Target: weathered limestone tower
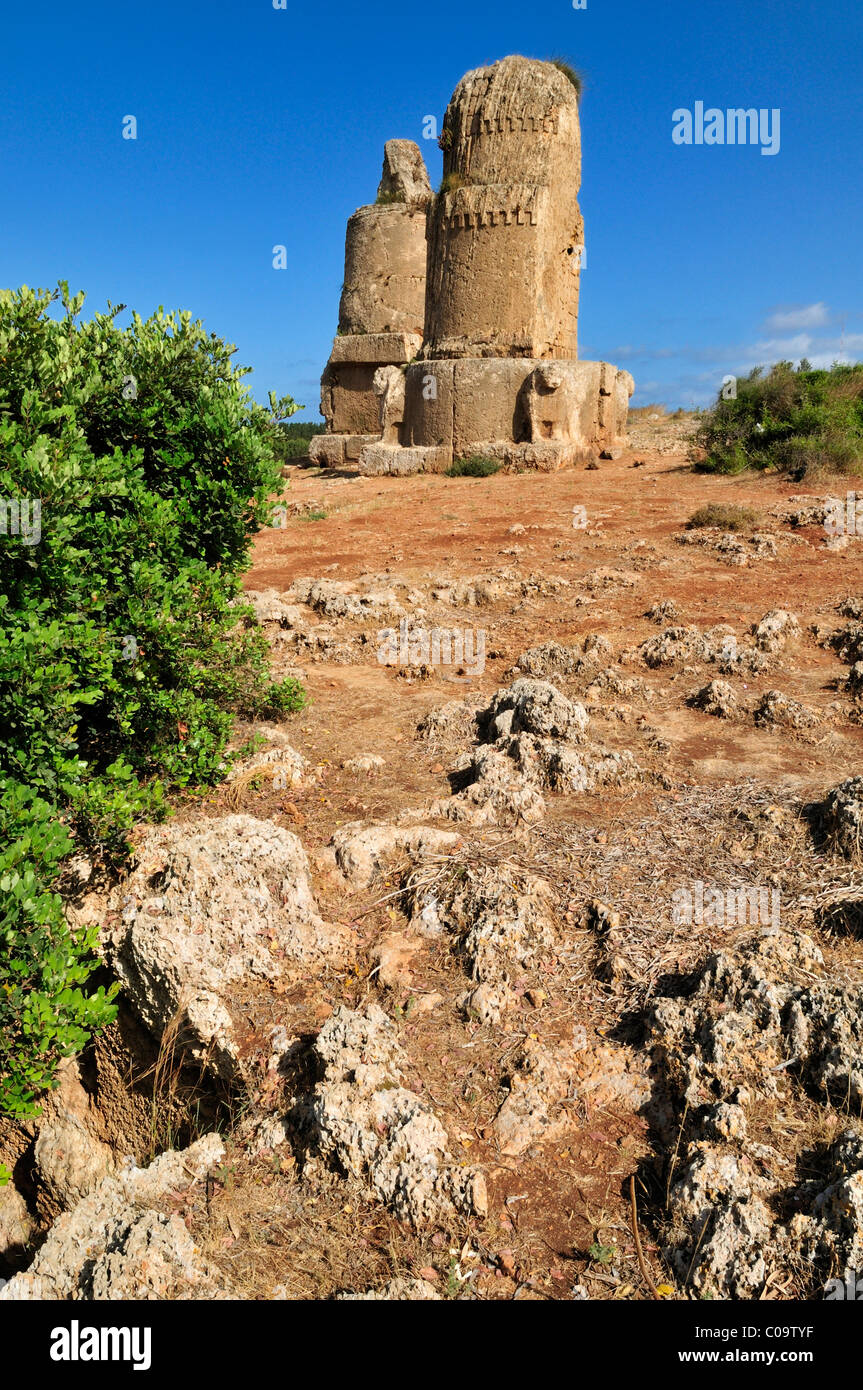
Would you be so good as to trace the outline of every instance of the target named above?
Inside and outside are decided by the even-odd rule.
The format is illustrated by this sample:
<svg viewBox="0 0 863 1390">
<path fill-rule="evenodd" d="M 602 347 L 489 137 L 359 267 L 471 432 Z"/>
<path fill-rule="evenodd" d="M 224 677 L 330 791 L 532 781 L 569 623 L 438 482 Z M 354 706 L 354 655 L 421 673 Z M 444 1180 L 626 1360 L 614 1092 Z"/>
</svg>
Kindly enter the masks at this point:
<svg viewBox="0 0 863 1390">
<path fill-rule="evenodd" d="M 379 406 L 375 439 L 367 437 L 359 451 L 359 470 L 370 474 L 442 471 L 456 458 L 477 453 L 500 460 L 506 467 L 552 469 L 595 457 L 601 450 L 623 444 L 633 377 L 607 363 L 577 361 L 577 322 L 583 224 L 578 202 L 581 158 L 578 94 L 568 75 L 554 64 L 513 56 L 465 75 L 453 94 L 443 123 L 444 179 L 436 199 L 427 198 L 428 254 L 422 351 L 391 357 L 365 390 L 362 421 L 368 427 L 374 392 Z M 352 339 L 337 339 L 324 382 L 325 400 L 339 345 Z M 347 418 L 335 397 L 326 418 Z M 329 434 L 315 454 L 329 462 Z M 380 304 L 381 292 L 373 281 L 369 294 Z M 367 308 L 356 322 L 370 322 Z M 339 461 L 355 456 L 344 449 Z"/>
<path fill-rule="evenodd" d="M 385 145 L 383 171 L 376 204 L 360 208 L 347 222 L 344 283 L 340 302 L 339 329 L 322 382 L 321 412 L 327 423 L 327 433 L 311 441 L 310 456 L 317 462 L 334 466 L 358 460 L 363 445 L 381 438 L 382 383 L 390 378 L 387 369 L 418 356 L 423 337 L 426 282 L 426 211 L 432 197 L 427 171 L 416 143 L 394 139 Z"/>
<path fill-rule="evenodd" d="M 571 82 L 555 66 L 513 57 L 466 75 L 455 90 L 443 123 L 444 188 L 430 215 L 425 357 L 434 358 L 503 357 L 576 359 L 578 295 L 583 223 L 577 197 L 580 185 L 581 153 L 578 96 Z"/>
</svg>

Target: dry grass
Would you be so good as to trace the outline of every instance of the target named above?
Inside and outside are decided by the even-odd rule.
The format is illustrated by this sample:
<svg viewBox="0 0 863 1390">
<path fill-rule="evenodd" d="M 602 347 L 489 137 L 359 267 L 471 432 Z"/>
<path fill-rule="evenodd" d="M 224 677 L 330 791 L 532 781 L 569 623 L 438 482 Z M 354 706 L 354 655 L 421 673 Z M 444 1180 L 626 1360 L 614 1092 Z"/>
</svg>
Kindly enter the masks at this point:
<svg viewBox="0 0 863 1390">
<path fill-rule="evenodd" d="M 733 504 L 710 503 L 698 509 L 689 519 L 686 524 L 686 530 L 702 528 L 719 528 L 725 531 L 737 532 L 754 530 L 760 519 L 758 512 L 751 508 Z"/>
</svg>

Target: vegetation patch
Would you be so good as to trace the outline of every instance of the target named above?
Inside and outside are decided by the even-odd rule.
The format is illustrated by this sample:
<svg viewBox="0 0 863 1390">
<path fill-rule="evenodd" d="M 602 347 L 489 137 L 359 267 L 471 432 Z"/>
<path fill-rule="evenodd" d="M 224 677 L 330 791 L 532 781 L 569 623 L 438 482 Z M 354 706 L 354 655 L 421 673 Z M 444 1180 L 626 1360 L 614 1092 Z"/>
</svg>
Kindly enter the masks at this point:
<svg viewBox="0 0 863 1390">
<path fill-rule="evenodd" d="M 558 57 L 548 60 L 556 69 L 562 73 L 575 89 L 577 97 L 580 101 L 584 86 L 584 78 L 567 60 Z"/>
<path fill-rule="evenodd" d="M 814 371 L 804 359 L 796 370 L 791 362 L 780 362 L 766 372 L 761 367 L 736 380 L 736 396 L 726 400 L 721 393 L 713 409 L 705 415 L 693 438 L 693 459 L 698 470 L 734 475 L 747 469 L 772 470 L 788 474 L 796 480 L 838 474 L 859 476 L 863 471 L 863 364 L 835 366 Z"/>
<path fill-rule="evenodd" d="M 110 992 L 85 990 L 96 966 L 94 930 L 71 931 L 53 886 L 73 849 L 111 862 L 123 859 L 135 820 L 164 816 L 168 790 L 209 786 L 223 779 L 230 761 L 225 752 L 235 716 L 272 719 L 303 706 L 305 695 L 297 681 L 271 679 L 266 640 L 240 590 L 253 536 L 271 517 L 271 500 L 282 487 L 277 449 L 284 420 L 300 408 L 288 397 L 261 408 L 241 381 L 247 370 L 231 365 L 234 349 L 185 313 L 158 313 L 119 328 L 120 305 L 80 322 L 84 297 L 62 283 L 55 292 L 27 288 L 0 293 L 0 818 L 0 1110 L 31 1114 L 59 1059 L 80 1051 L 90 1033 L 113 1017 Z"/>
<path fill-rule="evenodd" d="M 308 456 L 310 439 L 326 432 L 326 421 L 318 421 L 290 422 L 282 420 L 278 422 L 273 441 L 274 455 L 278 461 L 285 462 L 293 458 Z"/>
<path fill-rule="evenodd" d="M 497 473 L 503 466 L 498 461 L 480 456 L 472 456 L 467 458 L 454 460 L 450 468 L 446 470 L 446 475 L 452 477 L 485 477 Z"/>
<path fill-rule="evenodd" d="M 733 532 L 752 530 L 759 520 L 759 514 L 753 509 L 741 505 L 712 503 L 699 508 L 689 519 L 686 524 L 686 530 L 714 527 Z"/>
<path fill-rule="evenodd" d="M 442 180 L 438 193 L 439 196 L 455 192 L 459 188 L 465 185 L 465 181 L 462 175 L 457 172 L 452 172 L 445 175 Z"/>
</svg>

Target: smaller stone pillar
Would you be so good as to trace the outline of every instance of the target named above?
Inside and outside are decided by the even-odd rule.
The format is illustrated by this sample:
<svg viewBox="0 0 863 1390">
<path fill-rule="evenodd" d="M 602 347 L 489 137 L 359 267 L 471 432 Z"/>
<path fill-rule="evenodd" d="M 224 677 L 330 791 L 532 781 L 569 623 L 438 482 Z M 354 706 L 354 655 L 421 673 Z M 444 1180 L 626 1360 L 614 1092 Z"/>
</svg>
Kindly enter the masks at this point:
<svg viewBox="0 0 863 1390">
<path fill-rule="evenodd" d="M 419 147 L 408 140 L 391 140 L 385 144 L 383 168 L 376 204 L 360 208 L 347 222 L 344 283 L 340 303 L 339 330 L 321 381 L 321 410 L 328 432 L 311 440 L 310 456 L 314 462 L 335 466 L 358 460 L 364 445 L 381 439 L 381 398 L 375 387 L 376 374 L 381 367 L 404 365 L 418 355 L 423 338 L 427 249 L 426 240 L 427 210 L 433 194 Z M 399 443 L 390 428 L 388 442 Z"/>
</svg>

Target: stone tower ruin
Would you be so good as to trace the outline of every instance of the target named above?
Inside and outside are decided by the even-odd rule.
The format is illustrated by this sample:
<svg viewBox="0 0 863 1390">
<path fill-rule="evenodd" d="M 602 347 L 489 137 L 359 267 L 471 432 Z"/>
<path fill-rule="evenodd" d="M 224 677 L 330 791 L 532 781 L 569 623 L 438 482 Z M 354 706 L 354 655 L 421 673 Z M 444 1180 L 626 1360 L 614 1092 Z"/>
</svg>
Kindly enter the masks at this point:
<svg viewBox="0 0 863 1390">
<path fill-rule="evenodd" d="M 490 357 L 573 358 L 577 357 L 578 284 L 583 225 L 578 203 L 581 157 L 578 99 L 573 85 L 553 66 L 510 57 L 491 67 L 468 74 L 457 86 L 444 120 L 444 193 L 435 202 L 430 215 L 425 355 L 431 358 Z"/>
<path fill-rule="evenodd" d="M 313 458 L 335 467 L 358 461 L 363 445 L 381 439 L 381 368 L 402 366 L 418 355 L 423 340 L 426 290 L 426 212 L 432 196 L 427 170 L 416 143 L 394 139 L 386 143 L 377 203 L 360 208 L 349 220 L 346 233 L 344 278 L 339 311 L 339 327 L 321 383 L 321 412 L 327 423 L 327 434 L 313 441 Z"/>
<path fill-rule="evenodd" d="M 359 339 L 379 330 L 383 312 L 405 333 L 404 355 L 368 356 L 362 367 L 371 377 L 356 378 L 351 387 L 365 397 L 361 417 L 363 438 L 335 459 L 337 421 L 348 418 L 330 383 L 353 339 L 337 338 L 323 381 L 328 434 L 314 441 L 310 452 L 322 462 L 344 462 L 356 453 L 360 471 L 373 474 L 444 470 L 458 457 L 475 454 L 496 458 L 507 467 L 549 470 L 595 457 L 600 451 L 624 443 L 632 376 L 606 363 L 577 360 L 579 284 L 584 238 L 579 203 L 581 152 L 578 94 L 569 77 L 553 63 L 510 57 L 465 75 L 453 94 L 443 122 L 444 178 L 436 198 L 425 183 L 424 203 L 405 204 L 425 226 L 427 253 L 421 347 L 408 342 L 417 286 L 404 275 L 386 282 L 378 270 L 357 293 L 364 307 L 355 319 L 347 317 L 343 293 L 342 327 Z M 422 167 L 418 149 L 407 142 L 391 142 L 412 154 Z M 374 207 L 353 215 L 348 232 L 361 215 L 381 211 Z M 370 390 L 379 410 L 372 420 Z M 380 263 L 370 251 L 363 264 Z"/>
</svg>

